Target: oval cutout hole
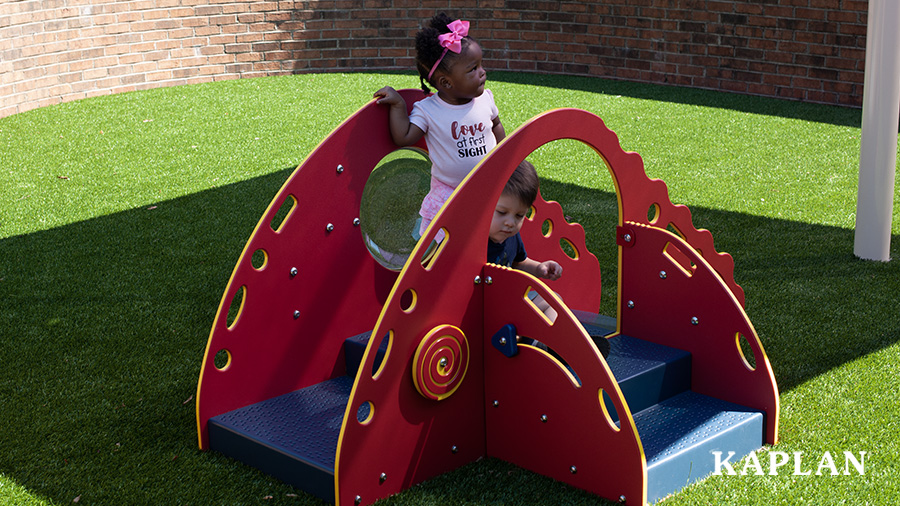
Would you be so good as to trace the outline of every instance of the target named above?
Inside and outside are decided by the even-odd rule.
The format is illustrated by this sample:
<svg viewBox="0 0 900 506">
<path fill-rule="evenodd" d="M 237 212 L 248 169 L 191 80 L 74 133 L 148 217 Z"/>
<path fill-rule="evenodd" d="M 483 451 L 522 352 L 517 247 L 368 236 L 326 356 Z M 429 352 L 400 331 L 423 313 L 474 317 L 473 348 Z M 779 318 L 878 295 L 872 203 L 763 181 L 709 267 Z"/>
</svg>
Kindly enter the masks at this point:
<svg viewBox="0 0 900 506">
<path fill-rule="evenodd" d="M 553 230 L 553 224 L 551 220 L 547 219 L 542 224 L 542 234 L 544 237 L 548 237 L 552 234 Z"/>
<path fill-rule="evenodd" d="M 229 367 L 231 363 L 231 356 L 230 352 L 226 349 L 222 349 L 217 352 L 214 357 L 214 365 L 218 370 L 223 371 Z"/>
<path fill-rule="evenodd" d="M 610 428 L 617 432 L 620 430 L 618 413 L 613 403 L 611 398 L 607 392 L 601 388 L 598 393 L 600 405 L 605 418 Z"/>
<path fill-rule="evenodd" d="M 390 331 L 384 335 L 378 343 L 378 348 L 376 349 L 376 353 L 371 372 L 373 379 L 378 379 L 384 368 L 389 354 L 393 331 Z"/>
<path fill-rule="evenodd" d="M 736 333 L 736 344 L 739 353 L 745 366 L 751 371 L 755 371 L 757 364 L 754 351 L 746 337 L 740 333 Z"/>
<path fill-rule="evenodd" d="M 580 255 L 577 249 L 572 242 L 565 238 L 561 238 L 560 241 L 560 246 L 563 252 L 569 257 L 574 260 L 578 259 Z"/>
<path fill-rule="evenodd" d="M 648 209 L 647 217 L 649 224 L 655 224 L 659 217 L 660 205 L 654 202 Z"/>
<path fill-rule="evenodd" d="M 282 203 L 269 223 L 270 228 L 277 233 L 279 232 L 286 222 L 298 202 L 293 195 L 289 195 Z"/>
<path fill-rule="evenodd" d="M 262 249 L 258 249 L 254 251 L 251 257 L 251 265 L 255 270 L 260 271 L 265 268 L 268 258 L 266 251 Z"/>
<path fill-rule="evenodd" d="M 374 404 L 370 401 L 366 401 L 359 406 L 356 413 L 357 421 L 362 425 L 366 425 L 370 423 L 374 415 Z"/>
<path fill-rule="evenodd" d="M 421 261 L 423 268 L 427 271 L 432 270 L 438 259 L 450 240 L 449 233 L 445 228 L 441 228 L 435 236 L 435 240 L 431 243 L 422 256 Z"/>
<path fill-rule="evenodd" d="M 402 295 L 400 299 L 400 304 L 401 310 L 407 313 L 411 313 L 415 308 L 417 300 L 417 295 L 414 289 L 407 289 Z"/>
<path fill-rule="evenodd" d="M 232 298 L 226 318 L 226 325 L 228 329 L 232 329 L 236 324 L 240 316 L 246 297 L 246 286 L 241 286 Z"/>
</svg>

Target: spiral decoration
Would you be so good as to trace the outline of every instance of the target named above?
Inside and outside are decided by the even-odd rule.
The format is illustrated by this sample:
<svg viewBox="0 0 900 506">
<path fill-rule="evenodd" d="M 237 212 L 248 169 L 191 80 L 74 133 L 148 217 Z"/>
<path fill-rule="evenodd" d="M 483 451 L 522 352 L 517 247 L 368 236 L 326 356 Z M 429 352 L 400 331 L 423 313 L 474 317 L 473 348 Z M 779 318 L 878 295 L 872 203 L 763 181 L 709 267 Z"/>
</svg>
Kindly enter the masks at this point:
<svg viewBox="0 0 900 506">
<path fill-rule="evenodd" d="M 469 349 L 465 334 L 458 328 L 451 325 L 441 325 L 428 332 L 421 341 L 414 356 L 412 373 L 415 386 L 418 392 L 425 398 L 439 401 L 445 399 L 455 392 L 463 380 L 467 370 L 469 359 Z"/>
</svg>

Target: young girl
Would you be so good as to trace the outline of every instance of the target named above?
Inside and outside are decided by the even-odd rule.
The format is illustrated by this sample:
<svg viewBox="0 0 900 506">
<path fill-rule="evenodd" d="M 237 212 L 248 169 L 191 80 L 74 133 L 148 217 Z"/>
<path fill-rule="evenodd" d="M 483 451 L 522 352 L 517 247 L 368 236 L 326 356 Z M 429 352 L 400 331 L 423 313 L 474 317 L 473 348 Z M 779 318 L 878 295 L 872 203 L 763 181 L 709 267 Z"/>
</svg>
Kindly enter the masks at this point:
<svg viewBox="0 0 900 506">
<path fill-rule="evenodd" d="M 469 21 L 453 20 L 442 13 L 433 18 L 428 26 L 416 34 L 416 64 L 424 92 L 430 93 L 429 84 L 436 89 L 437 93 L 415 103 L 409 117 L 405 101 L 392 87 L 385 87 L 374 93 L 378 104 L 390 106 L 389 125 L 393 140 L 399 146 L 410 146 L 425 137 L 432 163 L 431 189 L 420 208 L 421 222 L 419 233 L 423 233 L 443 204 L 466 176 L 495 145 L 506 136 L 491 92 L 485 89 L 486 73 L 482 65 L 483 54 L 480 45 L 468 35 Z"/>
</svg>

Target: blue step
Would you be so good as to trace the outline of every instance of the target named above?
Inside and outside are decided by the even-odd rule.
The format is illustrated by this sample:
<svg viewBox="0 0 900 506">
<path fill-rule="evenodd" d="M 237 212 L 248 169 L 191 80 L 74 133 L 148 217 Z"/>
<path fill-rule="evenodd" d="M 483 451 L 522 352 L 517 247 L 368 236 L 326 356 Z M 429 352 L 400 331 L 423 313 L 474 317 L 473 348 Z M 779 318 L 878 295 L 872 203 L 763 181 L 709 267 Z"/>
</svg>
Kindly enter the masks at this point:
<svg viewBox="0 0 900 506">
<path fill-rule="evenodd" d="M 715 472 L 716 459 L 712 451 L 722 451 L 721 460 L 727 459 L 729 452 L 735 452 L 729 463 L 734 465 L 747 455 L 763 446 L 764 422 L 764 413 L 738 405 L 687 391 L 634 415 L 634 420 L 647 460 L 648 502 L 653 503 L 670 494 Z"/>
<path fill-rule="evenodd" d="M 342 376 L 315 385 L 248 406 L 211 418 L 208 423 L 208 431 L 211 448 L 308 492 L 330 503 L 334 503 L 334 471 L 336 450 L 344 414 L 355 378 Z"/>
<path fill-rule="evenodd" d="M 608 339 L 610 351 L 607 361 L 608 366 L 616 379 L 632 413 L 636 413 L 684 391 L 689 390 L 691 386 L 691 356 L 688 352 L 623 335 L 619 335 Z M 591 336 L 602 336 L 612 334 L 616 330 L 615 318 L 581 311 L 572 312 Z M 605 402 L 613 421 L 618 421 L 618 415 L 613 407 L 611 400 L 607 398 Z"/>
</svg>

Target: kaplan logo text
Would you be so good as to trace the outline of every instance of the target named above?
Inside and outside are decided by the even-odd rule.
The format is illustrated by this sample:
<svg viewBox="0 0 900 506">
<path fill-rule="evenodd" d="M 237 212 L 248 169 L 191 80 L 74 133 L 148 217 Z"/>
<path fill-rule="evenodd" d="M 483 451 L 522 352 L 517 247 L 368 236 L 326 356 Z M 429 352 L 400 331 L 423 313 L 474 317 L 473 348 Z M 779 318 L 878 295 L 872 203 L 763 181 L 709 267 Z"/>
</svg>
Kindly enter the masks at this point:
<svg viewBox="0 0 900 506">
<path fill-rule="evenodd" d="M 736 453 L 730 450 L 723 459 L 723 451 L 715 451 L 711 452 L 715 458 L 715 468 L 714 475 L 762 475 L 766 474 L 775 476 L 782 472 L 790 471 L 794 476 L 825 475 L 837 476 L 838 475 L 865 474 L 865 461 L 866 451 L 858 452 L 858 456 L 851 451 L 843 451 L 843 461 L 836 461 L 830 452 L 825 451 L 820 458 L 813 459 L 817 464 L 811 464 L 808 458 L 805 462 L 801 451 L 790 453 L 779 451 L 772 451 L 768 453 L 768 459 L 761 462 L 755 451 L 748 454 L 742 465 L 737 462 L 730 462 Z"/>
</svg>

